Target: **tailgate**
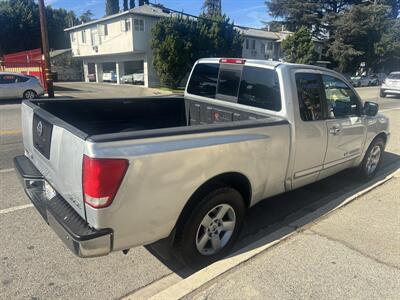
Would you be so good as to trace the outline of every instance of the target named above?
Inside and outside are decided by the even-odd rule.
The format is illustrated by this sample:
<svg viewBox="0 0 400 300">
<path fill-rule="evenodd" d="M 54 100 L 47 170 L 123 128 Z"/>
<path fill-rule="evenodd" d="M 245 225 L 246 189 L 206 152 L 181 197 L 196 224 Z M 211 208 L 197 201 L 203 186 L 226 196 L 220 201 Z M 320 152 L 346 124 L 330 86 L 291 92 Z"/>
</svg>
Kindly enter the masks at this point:
<svg viewBox="0 0 400 300">
<path fill-rule="evenodd" d="M 64 128 L 69 126 L 59 126 L 63 121 L 57 118 L 40 108 L 29 102 L 22 103 L 22 130 L 25 153 L 50 184 L 75 210 L 81 217 L 85 219 L 85 212 L 82 189 L 82 163 L 85 143 L 85 139 Z"/>
</svg>

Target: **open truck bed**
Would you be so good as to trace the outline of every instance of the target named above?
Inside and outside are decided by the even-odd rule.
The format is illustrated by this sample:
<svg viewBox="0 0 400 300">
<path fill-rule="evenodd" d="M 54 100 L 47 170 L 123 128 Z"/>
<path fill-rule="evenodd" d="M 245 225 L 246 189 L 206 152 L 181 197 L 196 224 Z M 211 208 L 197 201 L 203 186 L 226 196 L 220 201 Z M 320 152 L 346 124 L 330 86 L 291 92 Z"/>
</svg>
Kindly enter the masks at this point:
<svg viewBox="0 0 400 300">
<path fill-rule="evenodd" d="M 238 128 L 248 128 L 265 125 L 280 125 L 288 121 L 262 113 L 256 113 L 243 110 L 229 108 L 225 106 L 196 101 L 179 97 L 150 97 L 148 98 L 116 99 L 82 100 L 62 100 L 58 101 L 38 100 L 27 102 L 39 116 L 53 124 L 67 129 L 82 139 L 99 142 L 144 138 L 227 130 Z"/>
</svg>

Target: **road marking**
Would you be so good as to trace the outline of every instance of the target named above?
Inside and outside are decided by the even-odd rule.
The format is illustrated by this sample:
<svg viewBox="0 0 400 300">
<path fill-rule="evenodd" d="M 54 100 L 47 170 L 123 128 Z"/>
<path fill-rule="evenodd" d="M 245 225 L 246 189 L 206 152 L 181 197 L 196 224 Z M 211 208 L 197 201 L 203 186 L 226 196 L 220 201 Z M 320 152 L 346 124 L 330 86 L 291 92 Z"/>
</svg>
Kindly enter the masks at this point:
<svg viewBox="0 0 400 300">
<path fill-rule="evenodd" d="M 24 209 L 33 207 L 33 204 L 27 204 L 25 205 L 17 206 L 1 210 L 0 211 L 0 215 L 5 214 L 12 212 L 17 211 Z"/>
<path fill-rule="evenodd" d="M 19 129 L 17 130 L 6 130 L 0 131 L 0 135 L 13 135 L 22 133 L 23 132 Z"/>
<path fill-rule="evenodd" d="M 6 169 L 0 170 L 0 174 L 14 171 L 14 168 L 9 168 L 11 169 Z"/>
<path fill-rule="evenodd" d="M 387 176 L 383 175 L 380 180 L 368 187 L 368 183 L 364 184 L 365 188 L 355 194 L 351 191 L 333 200 L 335 207 L 332 203 L 328 203 L 315 211 L 308 214 L 286 226 L 281 228 L 274 232 L 262 238 L 239 250 L 223 260 L 218 261 L 186 278 L 173 285 L 148 299 L 156 300 L 173 299 L 180 299 L 188 295 L 214 279 L 239 265 L 248 261 L 257 255 L 276 245 L 308 227 L 313 225 L 322 219 L 328 216 L 338 209 L 348 204 L 356 199 L 388 181 L 398 174 L 398 168 Z"/>
</svg>

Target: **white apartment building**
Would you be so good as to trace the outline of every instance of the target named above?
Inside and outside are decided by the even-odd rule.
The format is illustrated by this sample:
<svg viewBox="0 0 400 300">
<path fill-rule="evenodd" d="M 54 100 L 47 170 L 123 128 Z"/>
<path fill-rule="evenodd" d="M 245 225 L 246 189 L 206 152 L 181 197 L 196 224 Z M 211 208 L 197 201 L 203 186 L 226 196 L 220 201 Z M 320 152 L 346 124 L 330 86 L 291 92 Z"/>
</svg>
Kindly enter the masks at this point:
<svg viewBox="0 0 400 300">
<path fill-rule="evenodd" d="M 161 84 L 153 65 L 153 54 L 151 48 L 152 35 L 151 31 L 156 22 L 161 18 L 175 16 L 169 10 L 149 5 L 143 5 L 130 10 L 109 16 L 93 21 L 65 29 L 70 34 L 72 53 L 73 57 L 82 59 L 83 63 L 84 78 L 86 82 L 94 81 L 99 82 L 109 80 L 119 84 L 123 75 L 138 73 L 144 73 L 144 87 L 155 87 Z M 242 57 L 252 59 L 268 59 L 277 60 L 281 58 L 280 43 L 282 36 L 278 33 L 242 27 L 236 27 L 244 37 Z"/>
<path fill-rule="evenodd" d="M 172 15 L 168 12 L 152 6 L 145 5 L 133 8 L 133 9 L 69 28 L 65 30 L 70 34 L 72 53 L 73 57 L 80 58 L 83 62 L 84 78 L 86 82 L 92 81 L 101 82 L 106 79 L 105 73 L 109 74 L 112 73 L 117 83 L 120 83 L 120 78 L 124 75 L 136 73 L 144 73 L 144 87 L 159 86 L 159 79 L 153 66 L 151 43 L 152 38 L 151 29 L 160 17 L 167 17 Z"/>
</svg>

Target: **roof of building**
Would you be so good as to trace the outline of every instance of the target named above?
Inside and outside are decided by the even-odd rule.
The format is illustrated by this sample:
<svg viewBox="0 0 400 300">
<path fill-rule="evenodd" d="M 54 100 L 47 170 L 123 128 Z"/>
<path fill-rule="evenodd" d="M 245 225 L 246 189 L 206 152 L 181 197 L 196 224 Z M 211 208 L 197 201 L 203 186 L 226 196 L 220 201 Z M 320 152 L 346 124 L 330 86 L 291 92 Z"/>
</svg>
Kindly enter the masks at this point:
<svg viewBox="0 0 400 300">
<path fill-rule="evenodd" d="M 237 28 L 242 35 L 250 37 L 260 38 L 274 40 L 278 40 L 281 38 L 280 37 L 277 33 L 260 29 L 251 28 L 241 27 L 237 26 Z"/>
<path fill-rule="evenodd" d="M 70 48 L 66 49 L 51 50 L 49 53 L 50 55 L 50 58 L 53 58 L 68 52 L 70 52 L 73 50 Z"/>
<path fill-rule="evenodd" d="M 127 15 L 132 14 L 149 16 L 156 17 L 169 17 L 177 14 L 172 12 L 166 8 L 162 8 L 150 5 L 141 5 L 143 6 L 138 6 L 126 11 L 111 15 L 95 20 L 85 23 L 68 28 L 65 29 L 65 31 L 69 31 L 99 23 L 116 18 Z"/>
</svg>

